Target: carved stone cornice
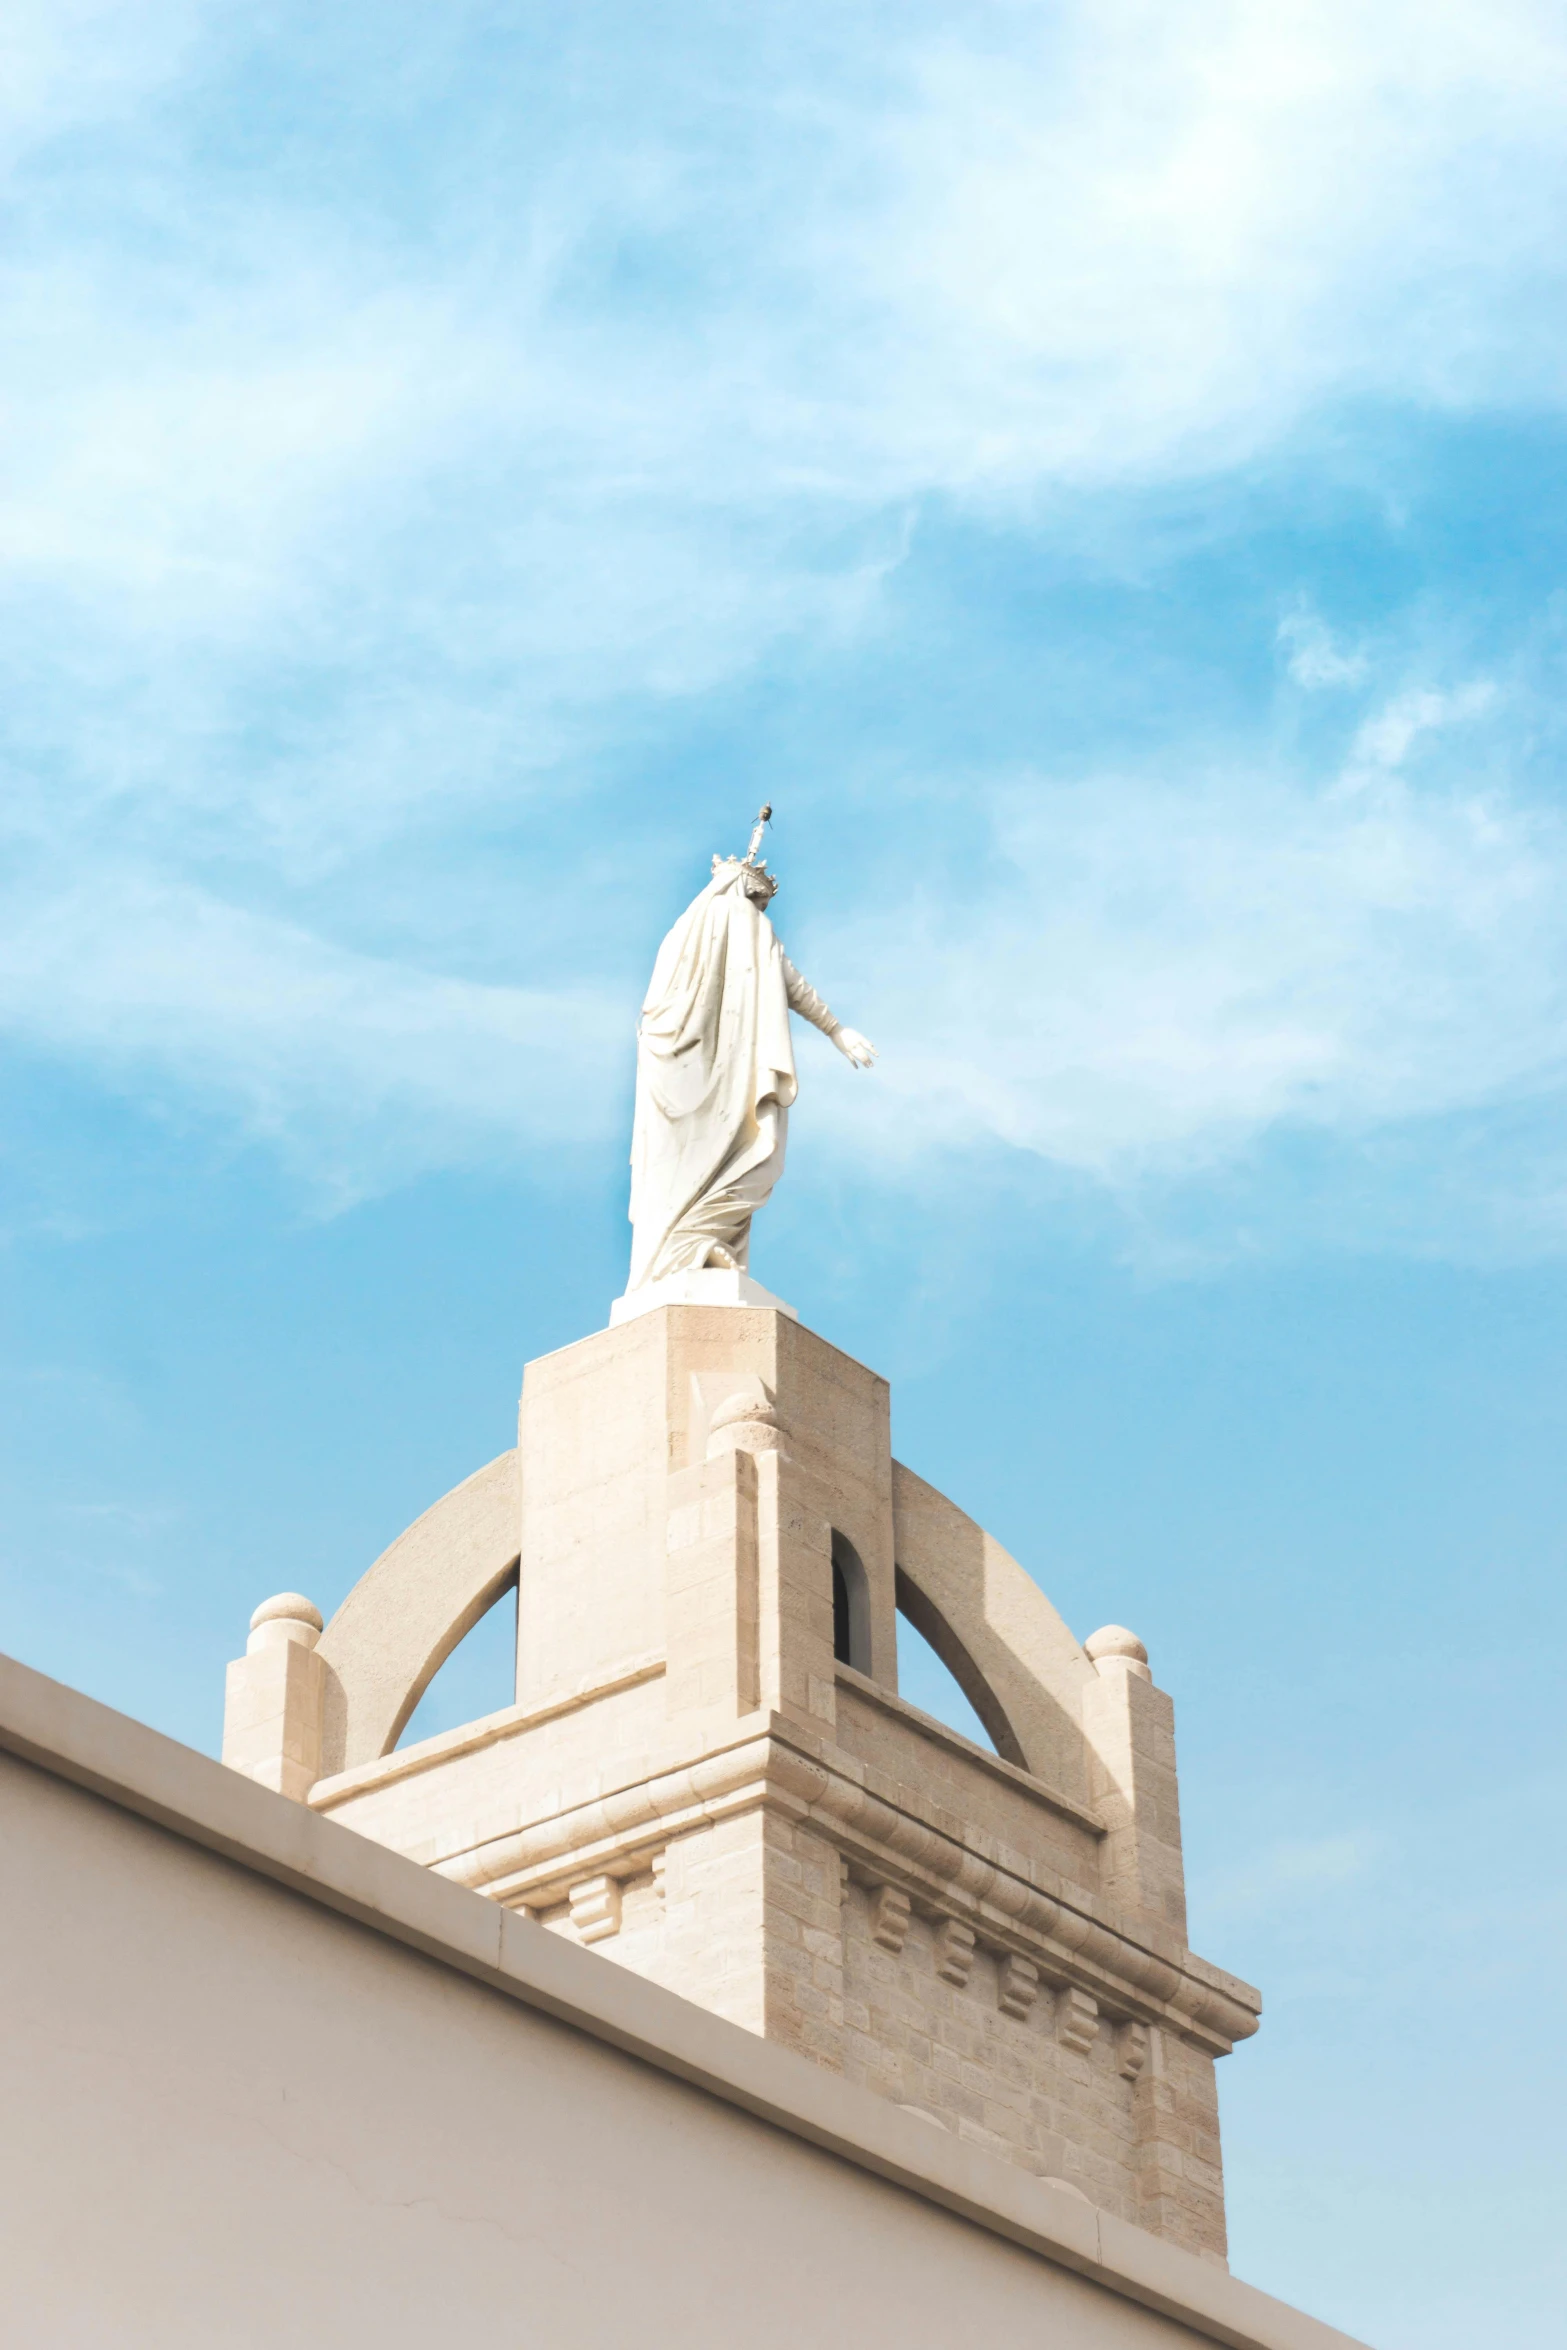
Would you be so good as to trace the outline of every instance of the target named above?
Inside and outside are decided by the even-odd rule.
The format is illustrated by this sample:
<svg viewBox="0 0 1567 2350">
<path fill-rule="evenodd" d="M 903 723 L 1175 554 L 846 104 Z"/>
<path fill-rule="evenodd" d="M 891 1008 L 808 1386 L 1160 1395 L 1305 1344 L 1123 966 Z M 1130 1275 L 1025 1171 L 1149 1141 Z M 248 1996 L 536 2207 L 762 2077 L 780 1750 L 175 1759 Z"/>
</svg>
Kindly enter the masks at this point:
<svg viewBox="0 0 1567 2350">
<path fill-rule="evenodd" d="M 867 1787 L 861 1767 L 776 1714 L 765 1726 L 701 1757 L 489 1838 L 436 1864 L 440 1873 L 511 1907 L 544 1908 L 566 1901 L 573 1883 L 590 1876 L 633 1874 L 672 1839 L 749 1810 L 767 1808 L 814 1829 L 836 1848 L 861 1881 L 900 1889 L 916 1912 L 968 1926 L 980 1947 L 1030 1960 L 1044 1982 L 1086 1990 L 1114 2018 L 1158 2023 L 1217 2055 L 1257 2030 L 1261 1999 L 1250 1987 L 1197 1958 L 1149 1921 L 1118 1919 L 1095 1894 L 979 1846 L 952 1833 L 906 1788 L 895 1801 Z"/>
</svg>

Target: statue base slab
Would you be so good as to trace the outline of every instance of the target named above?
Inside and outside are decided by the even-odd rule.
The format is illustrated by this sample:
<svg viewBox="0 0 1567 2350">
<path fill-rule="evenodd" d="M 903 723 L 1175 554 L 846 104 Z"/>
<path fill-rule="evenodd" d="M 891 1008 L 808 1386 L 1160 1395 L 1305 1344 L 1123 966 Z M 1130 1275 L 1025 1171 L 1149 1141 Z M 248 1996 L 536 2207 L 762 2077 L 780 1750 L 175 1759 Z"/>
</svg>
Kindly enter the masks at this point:
<svg viewBox="0 0 1567 2350">
<path fill-rule="evenodd" d="M 665 1305 L 729 1306 L 776 1311 L 798 1321 L 797 1310 L 767 1290 L 745 1272 L 709 1267 L 689 1270 L 645 1285 L 614 1300 L 610 1310 L 610 1327 L 617 1326 Z"/>
</svg>

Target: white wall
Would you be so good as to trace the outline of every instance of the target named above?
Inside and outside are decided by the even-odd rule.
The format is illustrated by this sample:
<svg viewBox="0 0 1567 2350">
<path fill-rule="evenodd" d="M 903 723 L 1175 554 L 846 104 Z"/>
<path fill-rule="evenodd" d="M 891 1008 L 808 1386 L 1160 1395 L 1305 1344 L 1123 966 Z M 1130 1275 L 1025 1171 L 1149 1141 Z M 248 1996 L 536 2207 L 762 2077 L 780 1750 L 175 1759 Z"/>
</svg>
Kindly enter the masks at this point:
<svg viewBox="0 0 1567 2350">
<path fill-rule="evenodd" d="M 464 2344 L 720 2346 L 1032 2344 L 1134 2350 L 1225 2340 L 1280 2350 L 1324 2350 L 1344 2339 L 1120 2222 L 1119 2276 L 1147 2253 L 1158 2295 L 1196 2294 L 1191 2327 L 1007 2239 L 1059 2204 L 1083 2212 L 1082 2258 L 1113 2266 L 1091 2214 L 935 2129 L 254 1785 L 9 1665 L 0 1694 L 0 2054 L 5 2094 L 0 2166 L 0 2333 L 11 2350 L 398 2350 Z M 913 2178 L 929 2147 L 933 2186 L 923 2194 L 874 2174 L 894 2160 Z M 961 2192 L 975 2211 L 994 2180 L 996 2222 L 980 2225 L 940 2206 Z M 809 2142 L 830 2128 L 843 2146 L 864 2119 L 864 2162 Z M 715 2095 L 671 2075 L 670 2062 L 737 2084 Z M 660 2062 L 604 2038 L 662 2034 Z M 587 2029 L 559 2020 L 579 1986 Z M 741 2109 L 766 2097 L 787 2127 Z M 517 1989 L 499 1986 L 502 1939 Z"/>
</svg>

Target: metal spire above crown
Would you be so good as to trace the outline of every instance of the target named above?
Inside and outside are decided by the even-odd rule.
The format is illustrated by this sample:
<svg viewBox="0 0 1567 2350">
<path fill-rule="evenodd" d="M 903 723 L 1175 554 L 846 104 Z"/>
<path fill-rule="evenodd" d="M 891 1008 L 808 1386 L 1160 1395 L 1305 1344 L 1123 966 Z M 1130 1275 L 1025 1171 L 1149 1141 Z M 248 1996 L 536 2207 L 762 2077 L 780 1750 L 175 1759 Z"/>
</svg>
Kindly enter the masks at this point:
<svg viewBox="0 0 1567 2350">
<path fill-rule="evenodd" d="M 757 853 L 762 844 L 766 829 L 772 818 L 772 805 L 765 802 L 759 811 L 743 863 L 755 866 L 758 862 Z M 764 858 L 760 863 L 765 864 Z"/>
<path fill-rule="evenodd" d="M 712 862 L 715 877 L 723 868 L 748 876 L 744 884 L 746 895 L 759 906 L 769 903 L 778 890 L 778 878 L 766 870 L 766 865 L 759 853 L 772 813 L 771 804 L 764 804 L 760 810 L 744 858 L 724 858 L 715 852 Z"/>
</svg>

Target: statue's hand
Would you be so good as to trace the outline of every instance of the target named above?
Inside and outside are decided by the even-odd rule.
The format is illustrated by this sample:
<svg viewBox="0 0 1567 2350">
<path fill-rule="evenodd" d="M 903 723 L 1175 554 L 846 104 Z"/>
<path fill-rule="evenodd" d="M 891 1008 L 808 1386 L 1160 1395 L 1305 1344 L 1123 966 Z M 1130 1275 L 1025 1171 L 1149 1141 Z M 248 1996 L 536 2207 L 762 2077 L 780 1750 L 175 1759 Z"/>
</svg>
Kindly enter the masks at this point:
<svg viewBox="0 0 1567 2350">
<path fill-rule="evenodd" d="M 841 1024 L 833 1033 L 832 1041 L 850 1062 L 857 1067 L 864 1068 L 871 1066 L 878 1058 L 876 1049 L 862 1033 Z"/>
</svg>

